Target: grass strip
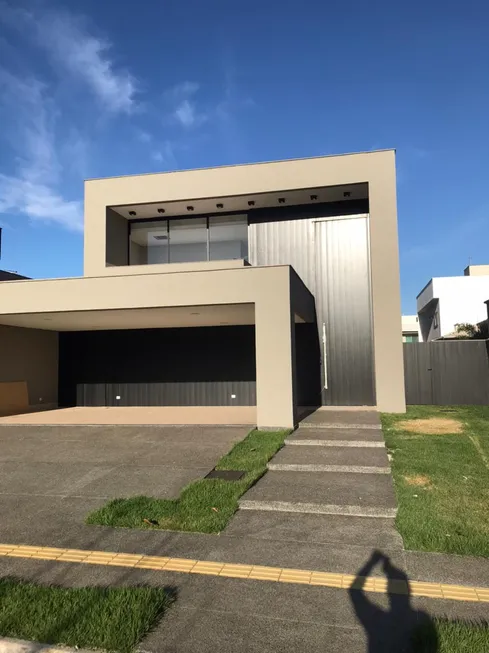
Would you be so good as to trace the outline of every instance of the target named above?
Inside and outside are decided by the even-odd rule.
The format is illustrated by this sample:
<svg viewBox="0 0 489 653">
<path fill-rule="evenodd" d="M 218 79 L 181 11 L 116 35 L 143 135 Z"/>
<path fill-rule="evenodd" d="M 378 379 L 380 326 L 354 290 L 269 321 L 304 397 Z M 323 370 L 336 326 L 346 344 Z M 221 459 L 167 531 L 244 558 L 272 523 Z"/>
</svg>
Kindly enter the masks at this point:
<svg viewBox="0 0 489 653">
<path fill-rule="evenodd" d="M 474 622 L 452 621 L 440 618 L 435 618 L 432 623 L 420 626 L 414 631 L 412 639 L 412 650 L 416 653 L 487 653 L 489 649 L 489 629 L 486 622 Z"/>
<path fill-rule="evenodd" d="M 0 635 L 43 643 L 130 653 L 147 633 L 154 627 L 171 601 L 164 589 L 145 587 L 96 587 L 66 588 L 42 585 L 13 578 L 2 578 L 0 582 Z"/>
<path fill-rule="evenodd" d="M 396 523 L 407 549 L 489 557 L 489 470 L 486 463 L 489 456 L 489 406 L 410 406 L 406 415 L 381 415 L 387 447 L 392 457 L 391 462 L 399 508 Z M 462 423 L 462 431 L 458 433 L 434 434 L 413 432 L 403 426 L 405 420 L 444 418 L 458 420 Z"/>
<path fill-rule="evenodd" d="M 238 500 L 266 471 L 267 463 L 282 446 L 289 430 L 269 432 L 265 431 L 253 430 L 227 454 L 221 458 L 215 468 L 221 470 L 242 470 L 247 473 L 238 481 L 231 482 L 220 479 L 202 479 L 191 483 L 183 489 L 178 499 L 170 500 L 141 496 L 113 500 L 87 516 L 85 523 L 117 527 L 141 528 L 157 528 L 171 530 L 216 533 L 221 532 L 238 508 Z"/>
</svg>

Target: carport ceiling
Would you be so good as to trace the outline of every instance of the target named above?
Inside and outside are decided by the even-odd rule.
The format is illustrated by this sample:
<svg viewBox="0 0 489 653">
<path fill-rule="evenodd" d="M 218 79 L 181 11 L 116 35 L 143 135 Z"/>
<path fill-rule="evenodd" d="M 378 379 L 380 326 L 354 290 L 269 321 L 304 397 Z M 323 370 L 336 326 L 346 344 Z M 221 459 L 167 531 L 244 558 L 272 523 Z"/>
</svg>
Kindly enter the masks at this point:
<svg viewBox="0 0 489 653">
<path fill-rule="evenodd" d="M 9 315 L 1 316 L 0 321 L 4 325 L 60 331 L 105 330 L 124 329 L 163 328 L 210 326 L 243 325 L 255 324 L 254 306 L 253 302 L 245 304 L 233 304 L 175 307 L 162 307 L 138 309 L 108 310 L 32 313 Z"/>
</svg>

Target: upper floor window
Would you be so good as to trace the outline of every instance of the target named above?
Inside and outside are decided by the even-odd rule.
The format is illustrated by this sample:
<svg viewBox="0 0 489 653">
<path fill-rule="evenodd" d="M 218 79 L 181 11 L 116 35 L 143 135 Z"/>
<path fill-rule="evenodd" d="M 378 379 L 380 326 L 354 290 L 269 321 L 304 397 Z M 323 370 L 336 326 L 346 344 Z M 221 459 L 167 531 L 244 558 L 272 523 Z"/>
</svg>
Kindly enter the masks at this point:
<svg viewBox="0 0 489 653">
<path fill-rule="evenodd" d="M 182 218 L 159 220 L 134 221 L 130 223 L 129 265 L 135 265 L 241 259 L 246 259 L 248 255 L 248 228 L 246 216 L 232 216 L 220 215 L 211 217 Z"/>
</svg>

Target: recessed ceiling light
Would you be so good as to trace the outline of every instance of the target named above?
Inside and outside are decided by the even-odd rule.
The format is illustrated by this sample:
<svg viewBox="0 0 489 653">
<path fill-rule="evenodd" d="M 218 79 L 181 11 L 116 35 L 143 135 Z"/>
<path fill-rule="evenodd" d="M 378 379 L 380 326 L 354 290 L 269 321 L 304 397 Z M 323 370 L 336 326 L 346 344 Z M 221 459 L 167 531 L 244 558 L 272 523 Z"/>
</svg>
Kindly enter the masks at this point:
<svg viewBox="0 0 489 653">
<path fill-rule="evenodd" d="M 132 216 L 136 216 L 136 211 L 129 211 L 129 215 Z"/>
<path fill-rule="evenodd" d="M 319 199 L 317 198 L 319 197 L 315 194 L 314 194 L 310 195 L 311 202 L 312 201 Z"/>
<path fill-rule="evenodd" d="M 253 206 L 255 205 L 255 201 L 251 200 L 249 201 L 248 202 L 248 206 Z"/>
<path fill-rule="evenodd" d="M 223 208 L 223 204 L 221 203 L 217 203 L 216 206 L 216 208 L 221 209 Z"/>
<path fill-rule="evenodd" d="M 345 191 L 343 194 L 344 197 L 347 198 L 345 197 L 349 197 L 351 196 L 351 192 L 349 191 Z"/>
<path fill-rule="evenodd" d="M 285 203 L 285 198 L 278 198 L 278 203 L 283 204 Z"/>
<path fill-rule="evenodd" d="M 194 209 L 194 207 L 192 206 L 187 206 L 186 209 L 187 207 L 187 211 L 193 211 Z"/>
<path fill-rule="evenodd" d="M 159 208 L 158 211 L 158 213 L 163 214 L 165 213 L 165 209 L 163 208 Z"/>
</svg>

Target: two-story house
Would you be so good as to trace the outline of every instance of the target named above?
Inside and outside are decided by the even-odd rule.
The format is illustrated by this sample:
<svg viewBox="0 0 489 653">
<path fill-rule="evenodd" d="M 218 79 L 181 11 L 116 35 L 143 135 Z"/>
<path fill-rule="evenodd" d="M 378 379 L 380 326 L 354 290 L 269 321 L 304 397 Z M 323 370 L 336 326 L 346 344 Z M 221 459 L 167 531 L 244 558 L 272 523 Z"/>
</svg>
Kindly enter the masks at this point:
<svg viewBox="0 0 489 653">
<path fill-rule="evenodd" d="M 243 421 L 243 406 L 249 421 L 261 427 L 293 427 L 302 406 L 376 406 L 379 410 L 398 412 L 405 410 L 400 314 L 395 162 L 393 150 L 177 172 L 89 180 L 85 184 L 84 277 L 13 281 L 0 284 L 0 406 L 9 384 L 24 384 L 28 406 L 179 406 L 177 423 L 185 423 L 188 406 L 208 406 L 217 412 L 226 406 L 228 420 Z"/>
</svg>

